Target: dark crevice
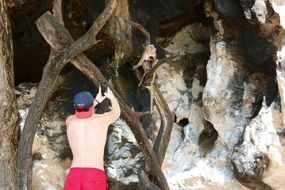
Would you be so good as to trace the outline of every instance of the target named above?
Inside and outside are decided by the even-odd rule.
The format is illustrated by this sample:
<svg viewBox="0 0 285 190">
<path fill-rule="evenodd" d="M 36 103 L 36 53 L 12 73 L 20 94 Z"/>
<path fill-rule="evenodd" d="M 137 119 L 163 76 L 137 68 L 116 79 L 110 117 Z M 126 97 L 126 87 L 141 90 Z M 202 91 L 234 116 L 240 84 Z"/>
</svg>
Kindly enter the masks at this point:
<svg viewBox="0 0 285 190">
<path fill-rule="evenodd" d="M 178 126 L 181 126 L 179 127 L 184 128 L 187 124 L 188 126 L 189 122 L 188 118 L 183 118 L 177 122 Z M 181 130 L 181 139 L 184 140 L 186 136 L 186 133 L 185 135 L 184 130 Z"/>
<path fill-rule="evenodd" d="M 218 137 L 218 133 L 211 123 L 210 122 L 205 120 L 204 123 L 204 128 L 200 134 L 199 137 L 198 142 L 200 155 L 204 157 L 205 156 L 210 152 L 213 150 L 215 143 Z"/>
<path fill-rule="evenodd" d="M 278 85 L 275 79 L 276 78 L 276 74 L 275 69 L 273 73 L 269 78 L 268 76 L 266 88 L 264 94 L 266 102 L 266 106 L 268 106 L 269 107 L 273 101 L 277 98 L 278 94 Z"/>
<path fill-rule="evenodd" d="M 189 54 L 184 56 L 183 60 L 181 61 L 184 65 L 185 63 L 185 69 L 183 73 L 185 83 L 186 83 L 187 88 L 191 89 L 194 78 L 198 79 L 200 82 L 200 86 L 205 86 L 207 81 L 207 75 L 206 66 L 208 61 L 210 57 L 210 52 L 202 52 L 204 53 Z"/>
<path fill-rule="evenodd" d="M 249 27 L 244 30 L 243 35 L 241 41 L 241 45 L 246 61 L 246 67 L 250 73 L 261 73 L 265 76 L 264 80 L 266 81 L 266 86 L 264 90 L 262 90 L 263 96 L 265 97 L 266 105 L 269 107 L 274 100 L 275 100 L 278 95 L 278 88 L 276 80 L 275 82 L 276 74 L 276 46 L 272 42 L 265 38 L 259 35 L 255 35 L 259 32 L 255 28 Z M 254 103 L 253 107 L 254 111 L 253 115 L 252 115 L 251 119 L 257 116 L 262 106 L 262 100 Z"/>
<path fill-rule="evenodd" d="M 253 113 L 251 117 L 251 119 L 255 118 L 259 113 L 262 107 L 263 100 L 261 98 L 260 100 L 254 103 L 253 106 Z"/>
<path fill-rule="evenodd" d="M 285 128 L 281 129 L 278 129 L 277 131 L 277 135 L 280 136 L 285 137 Z"/>
<path fill-rule="evenodd" d="M 188 126 L 189 121 L 188 118 L 184 118 L 180 120 L 176 123 L 180 126 L 183 127 L 185 127 L 187 124 Z"/>
<path fill-rule="evenodd" d="M 174 116 L 174 123 L 177 123 L 177 117 L 175 113 Z"/>
<path fill-rule="evenodd" d="M 50 51 L 50 47 L 37 29 L 35 22 L 39 17 L 47 11 L 52 11 L 52 0 L 40 0 L 34 1 L 27 1 L 19 8 L 10 8 L 9 12 L 11 20 L 11 25 L 13 37 L 14 55 L 14 63 L 15 85 L 17 85 L 23 82 L 40 82 L 43 69 L 47 62 Z M 65 26 L 72 36 L 76 39 L 84 35 L 94 21 L 106 6 L 104 0 L 92 1 L 63 0 L 63 17 Z M 114 45 L 109 37 L 100 32 L 97 37 L 102 40 L 100 43 L 85 52 L 92 62 L 94 63 L 103 57 L 106 57 L 113 53 Z"/>
</svg>

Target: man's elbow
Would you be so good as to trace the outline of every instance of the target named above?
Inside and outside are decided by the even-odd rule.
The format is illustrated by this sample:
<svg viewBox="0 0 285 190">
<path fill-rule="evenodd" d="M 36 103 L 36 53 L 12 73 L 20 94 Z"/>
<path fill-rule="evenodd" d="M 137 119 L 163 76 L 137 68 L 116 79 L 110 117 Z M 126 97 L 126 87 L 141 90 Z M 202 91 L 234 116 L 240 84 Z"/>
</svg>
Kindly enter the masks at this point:
<svg viewBox="0 0 285 190">
<path fill-rule="evenodd" d="M 121 112 L 121 111 L 122 110 L 118 110 L 115 114 L 116 121 L 120 116 Z"/>
<path fill-rule="evenodd" d="M 121 110 L 119 106 L 115 106 L 112 111 L 111 111 L 113 116 L 112 116 L 115 122 L 120 116 L 121 112 Z"/>
</svg>

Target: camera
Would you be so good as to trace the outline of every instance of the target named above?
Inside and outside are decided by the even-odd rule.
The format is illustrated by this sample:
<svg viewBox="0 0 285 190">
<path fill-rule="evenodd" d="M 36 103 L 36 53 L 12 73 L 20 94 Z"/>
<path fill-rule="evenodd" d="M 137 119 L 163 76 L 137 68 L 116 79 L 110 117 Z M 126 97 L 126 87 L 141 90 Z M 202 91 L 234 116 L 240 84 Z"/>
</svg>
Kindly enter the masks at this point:
<svg viewBox="0 0 285 190">
<path fill-rule="evenodd" d="M 108 85 L 106 83 L 102 83 L 101 86 L 101 92 L 102 96 L 105 96 L 104 92 L 105 93 L 106 93 L 108 89 Z"/>
</svg>

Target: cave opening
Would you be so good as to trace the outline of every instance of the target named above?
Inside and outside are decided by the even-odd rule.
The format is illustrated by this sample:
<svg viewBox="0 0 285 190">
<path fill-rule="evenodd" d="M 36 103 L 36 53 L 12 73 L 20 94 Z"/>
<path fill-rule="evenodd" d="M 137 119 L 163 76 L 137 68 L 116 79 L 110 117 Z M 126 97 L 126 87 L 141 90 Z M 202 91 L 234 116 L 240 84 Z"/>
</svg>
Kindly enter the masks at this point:
<svg viewBox="0 0 285 190">
<path fill-rule="evenodd" d="M 9 7 L 9 13 L 11 18 L 14 50 L 14 65 L 15 85 L 25 82 L 29 82 L 38 83 L 41 79 L 43 68 L 47 62 L 50 51 L 50 47 L 37 29 L 35 22 L 39 17 L 47 11 L 52 11 L 52 0 L 45 1 L 41 0 L 37 1 L 26 1 L 19 7 Z M 177 2 L 144 1 L 140 0 L 135 2 L 129 0 L 129 10 L 131 19 L 143 25 L 149 31 L 152 36 L 152 41 L 158 48 L 158 54 L 160 54 L 160 50 L 167 45 L 172 37 L 183 27 L 193 23 L 202 23 L 205 25 L 211 25 L 210 19 L 206 18 L 203 12 L 203 4 L 190 2 L 185 0 L 180 0 Z M 65 26 L 70 32 L 72 36 L 76 39 L 85 34 L 88 29 L 104 8 L 105 4 L 105 0 L 95 1 L 87 1 L 81 2 L 77 0 L 63 0 L 63 15 Z M 115 45 L 113 39 L 111 39 L 107 32 L 103 30 L 98 34 L 98 38 L 103 40 L 94 47 L 85 52 L 89 59 L 98 66 L 102 61 L 113 57 Z M 138 48 L 141 48 L 143 35 L 141 38 L 135 38 L 134 42 Z M 63 72 L 67 72 L 71 69 L 65 68 Z M 189 10 L 193 13 L 189 18 Z M 140 34 L 136 30 L 135 34 Z M 141 11 L 139 15 L 138 9 Z"/>
<path fill-rule="evenodd" d="M 245 65 L 248 70 L 250 74 L 261 73 L 263 77 L 266 82 L 266 86 L 262 92 L 265 99 L 267 107 L 275 100 L 278 95 L 278 87 L 276 79 L 276 54 L 277 48 L 268 36 L 261 35 L 263 34 L 256 35 L 259 31 L 251 27 L 247 27 L 244 31 L 241 40 L 241 47 L 243 51 L 246 60 Z M 261 108 L 263 102 L 256 102 L 255 104 L 257 108 L 253 116 L 254 117 L 256 116 Z"/>
<path fill-rule="evenodd" d="M 11 25 L 13 38 L 14 54 L 14 70 L 15 86 L 23 82 L 27 82 L 38 83 L 41 79 L 43 69 L 47 62 L 50 52 L 50 47 L 38 30 L 35 23 L 37 19 L 47 11 L 52 11 L 52 0 L 46 1 L 42 0 L 37 1 L 25 1 L 21 7 L 9 7 L 9 13 L 11 20 Z M 104 8 L 105 4 L 103 0 L 94 2 L 92 1 L 81 2 L 74 0 L 63 0 L 63 17 L 65 26 L 75 40 L 85 34 L 93 22 L 95 18 L 97 18 Z M 102 62 L 102 58 L 109 57 L 113 52 L 113 41 L 109 39 L 106 35 L 100 32 L 97 37 L 103 39 L 101 45 L 100 43 L 92 48 L 84 52 L 93 63 Z M 63 72 L 71 71 L 70 66 L 67 65 Z"/>
</svg>

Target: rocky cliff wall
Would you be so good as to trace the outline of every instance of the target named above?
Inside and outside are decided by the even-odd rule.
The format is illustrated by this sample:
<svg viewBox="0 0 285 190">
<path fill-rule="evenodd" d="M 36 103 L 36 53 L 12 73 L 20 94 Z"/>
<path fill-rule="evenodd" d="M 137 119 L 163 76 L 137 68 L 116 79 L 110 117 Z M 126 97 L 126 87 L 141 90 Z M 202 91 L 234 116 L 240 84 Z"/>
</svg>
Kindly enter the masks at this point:
<svg viewBox="0 0 285 190">
<path fill-rule="evenodd" d="M 160 91 L 176 118 L 166 156 L 162 167 L 171 189 L 175 190 L 194 189 L 284 189 L 285 176 L 284 121 L 285 106 L 284 102 L 285 26 L 285 2 L 276 0 L 242 0 L 236 1 L 222 0 L 206 1 L 192 1 L 188 4 L 183 1 L 156 1 L 134 2 L 122 1 L 121 8 L 104 31 L 103 39 L 111 38 L 115 35 L 113 43 L 107 52 L 116 49 L 117 55 L 128 55 L 120 72 L 121 77 L 132 81 L 128 82 L 121 81 L 122 85 L 133 97 L 130 101 L 135 110 L 148 110 L 149 100 L 145 92 L 136 88 L 135 76 L 127 68 L 133 66 L 142 49 L 136 45 L 144 39 L 122 23 L 122 19 L 131 18 L 142 23 L 156 39 L 156 43 L 164 50 L 166 55 L 180 54 L 177 58 L 162 65 L 158 70 L 156 80 Z M 72 113 L 72 97 L 77 90 L 85 89 L 97 93 L 94 87 L 86 77 L 70 68 L 68 72 L 63 73 L 59 81 L 58 88 L 47 106 L 38 129 L 33 148 L 34 168 L 34 189 L 61 189 L 72 158 L 66 137 L 64 121 L 67 115 Z M 120 119 L 110 127 L 105 157 L 106 169 L 111 189 L 140 189 L 136 170 L 144 161 L 134 137 L 125 122 Z M 23 124 L 29 105 L 36 90 L 37 84 L 23 84 L 17 88 L 18 102 Z M 151 143 L 159 131 L 160 122 L 158 110 L 154 110 L 150 120 L 146 117 L 144 122 Z M 125 50 L 124 45 L 135 48 L 132 54 Z M 172 11 L 166 12 L 173 5 Z M 134 12 L 134 7 L 141 8 Z M 134 38 L 136 43 L 131 43 Z M 129 42 L 124 44 L 124 39 Z"/>
</svg>

